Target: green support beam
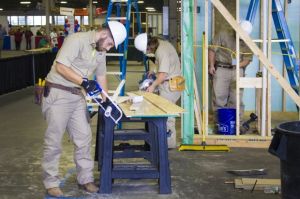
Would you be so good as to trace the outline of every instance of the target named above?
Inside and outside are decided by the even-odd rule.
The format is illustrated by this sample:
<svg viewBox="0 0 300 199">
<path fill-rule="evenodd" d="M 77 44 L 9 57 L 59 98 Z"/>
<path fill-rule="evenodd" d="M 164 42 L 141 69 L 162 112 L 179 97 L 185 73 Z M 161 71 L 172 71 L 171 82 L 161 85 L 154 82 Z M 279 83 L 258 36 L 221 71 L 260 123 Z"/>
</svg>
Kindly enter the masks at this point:
<svg viewBox="0 0 300 199">
<path fill-rule="evenodd" d="M 186 80 L 186 89 L 183 93 L 183 99 L 182 97 L 183 106 L 186 112 L 182 115 L 182 133 L 183 137 L 182 144 L 193 144 L 194 130 L 194 95 L 193 74 L 194 66 L 193 45 L 194 41 L 193 40 L 193 16 L 194 0 L 183 0 L 182 3 L 182 11 L 181 20 L 182 34 L 181 38 L 182 48 L 182 61 L 181 59 L 183 75 Z"/>
</svg>

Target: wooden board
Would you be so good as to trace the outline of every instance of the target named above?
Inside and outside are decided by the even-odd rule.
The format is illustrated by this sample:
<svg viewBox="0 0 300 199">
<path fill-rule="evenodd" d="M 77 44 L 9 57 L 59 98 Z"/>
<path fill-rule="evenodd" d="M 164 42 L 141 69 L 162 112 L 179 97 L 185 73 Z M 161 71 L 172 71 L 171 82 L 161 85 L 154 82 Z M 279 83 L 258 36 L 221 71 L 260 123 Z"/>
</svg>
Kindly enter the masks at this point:
<svg viewBox="0 0 300 199">
<path fill-rule="evenodd" d="M 235 185 L 235 188 L 243 189 L 248 190 L 263 190 L 266 188 L 275 187 L 279 187 L 281 186 L 281 182 L 280 179 L 266 179 L 248 178 L 243 178 L 239 179 L 235 179 L 234 181 Z"/>
<path fill-rule="evenodd" d="M 184 113 L 184 109 L 171 102 L 164 98 L 152 93 L 139 91 L 135 91 L 137 92 L 132 92 L 135 94 L 143 96 L 143 97 L 154 105 L 168 114 L 176 114 Z"/>
<path fill-rule="evenodd" d="M 242 88 L 262 88 L 262 78 L 260 77 L 256 78 L 252 77 L 243 77 L 239 78 L 240 82 L 238 83 L 240 83 L 239 87 Z"/>
<path fill-rule="evenodd" d="M 230 147 L 237 147 L 256 148 L 268 148 L 270 145 L 272 138 L 273 137 L 263 137 L 256 135 L 242 135 L 238 136 L 222 135 L 207 135 L 206 140 L 207 144 L 216 145 L 226 145 Z M 198 135 L 194 135 L 194 143 L 196 144 L 200 144 L 202 140 L 202 137 Z"/>
<path fill-rule="evenodd" d="M 179 113 L 183 113 L 184 109 L 161 97 L 157 95 L 143 92 L 142 94 L 143 98 L 144 98 L 142 102 L 138 104 L 134 104 L 135 110 L 131 110 L 133 106 L 132 100 L 130 100 L 130 97 L 138 96 L 139 92 L 134 92 L 136 93 L 127 93 L 128 96 L 118 96 L 116 100 L 117 103 L 122 110 L 126 117 L 178 117 Z M 87 102 L 88 106 L 91 106 L 92 110 L 97 110 L 98 108 L 98 104 L 96 103 L 91 102 L 91 98 L 90 97 L 86 97 Z"/>
<path fill-rule="evenodd" d="M 150 102 L 144 99 L 140 107 L 142 107 L 141 108 L 135 111 L 131 111 L 130 108 L 132 105 L 132 103 L 130 102 L 124 102 L 119 104 L 119 105 L 126 117 L 164 117 L 175 116 L 179 116 L 176 114 L 169 114 L 160 109 L 156 106 L 154 105 Z"/>
</svg>

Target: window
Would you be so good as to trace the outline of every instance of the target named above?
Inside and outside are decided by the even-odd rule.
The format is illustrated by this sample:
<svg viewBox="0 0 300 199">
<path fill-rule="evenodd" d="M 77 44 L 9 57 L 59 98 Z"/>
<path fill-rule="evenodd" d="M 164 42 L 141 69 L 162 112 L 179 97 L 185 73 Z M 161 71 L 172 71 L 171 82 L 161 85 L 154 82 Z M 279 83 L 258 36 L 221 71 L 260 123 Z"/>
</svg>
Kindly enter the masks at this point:
<svg viewBox="0 0 300 199">
<path fill-rule="evenodd" d="M 34 25 L 39 25 L 37 26 L 42 25 L 42 21 L 41 18 L 42 20 L 41 16 L 34 16 Z"/>
<path fill-rule="evenodd" d="M 19 25 L 26 25 L 26 23 L 25 16 L 20 16 L 18 17 L 19 23 Z"/>
<path fill-rule="evenodd" d="M 9 16 L 7 16 L 8 23 L 11 24 L 11 17 Z"/>
<path fill-rule="evenodd" d="M 57 16 L 56 24 L 59 25 L 64 25 L 65 21 L 65 16 Z"/>
<path fill-rule="evenodd" d="M 89 25 L 88 16 L 84 16 L 83 23 L 83 25 Z"/>
<path fill-rule="evenodd" d="M 11 16 L 11 25 L 18 25 L 18 16 Z"/>
<path fill-rule="evenodd" d="M 27 25 L 32 25 L 30 26 L 34 25 L 33 20 L 33 16 L 27 16 Z"/>
</svg>

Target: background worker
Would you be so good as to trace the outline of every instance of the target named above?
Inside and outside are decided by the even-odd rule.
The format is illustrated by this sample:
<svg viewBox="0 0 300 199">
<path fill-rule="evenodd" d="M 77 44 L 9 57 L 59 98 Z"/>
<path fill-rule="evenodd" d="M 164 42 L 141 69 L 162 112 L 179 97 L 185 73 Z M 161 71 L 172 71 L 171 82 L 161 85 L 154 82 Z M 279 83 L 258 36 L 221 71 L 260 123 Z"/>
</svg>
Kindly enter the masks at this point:
<svg viewBox="0 0 300 199">
<path fill-rule="evenodd" d="M 156 77 L 155 81 L 150 85 L 146 91 L 150 92 L 154 92 L 154 90 L 158 87 L 159 95 L 172 102 L 175 103 L 179 100 L 181 93 L 180 91 L 171 91 L 168 80 L 173 77 L 177 76 L 181 76 L 181 70 L 179 58 L 175 48 L 167 41 L 159 39 L 155 37 L 148 38 L 148 36 L 145 32 L 136 37 L 134 42 L 136 48 L 144 53 L 153 53 L 155 56 L 156 61 L 155 61 L 158 66 Z M 167 129 L 169 133 L 168 142 L 168 148 L 176 148 L 176 138 L 175 117 L 169 117 L 167 121 Z"/>
<path fill-rule="evenodd" d="M 77 171 L 77 178 L 78 184 L 82 186 L 87 192 L 98 192 L 98 187 L 94 184 L 93 171 L 94 164 L 90 152 L 92 136 L 85 99 L 81 91 L 81 87 L 87 92 L 96 91 L 96 83 L 98 82 L 105 91 L 107 91 L 106 68 L 106 51 L 110 50 L 114 45 L 117 48 L 126 38 L 126 30 L 123 24 L 115 21 L 110 21 L 107 28 L 99 28 L 98 30 L 73 34 L 67 37 L 60 49 L 49 73 L 46 78 L 46 83 L 42 105 L 42 112 L 48 124 L 44 140 L 44 156 L 42 161 L 43 175 L 43 182 L 48 194 L 57 197 L 64 195 L 59 186 L 60 183 L 58 167 L 62 149 L 61 142 L 66 129 L 69 136 L 74 145 L 74 159 Z M 87 80 L 94 73 L 97 80 Z"/>
<path fill-rule="evenodd" d="M 217 110 L 221 108 L 236 108 L 236 56 L 235 58 L 236 50 L 236 33 L 233 31 L 221 31 L 213 38 L 212 45 L 209 49 L 208 55 L 209 67 L 209 72 L 213 79 L 213 109 L 215 116 L 215 121 L 218 121 Z M 244 42 L 240 39 L 240 76 L 243 77 L 245 76 L 245 70 L 252 60 L 253 56 L 252 52 Z M 245 32 L 250 35 L 252 30 L 252 26 L 250 22 L 246 21 L 242 21 L 240 25 Z M 243 89 L 240 89 L 240 122 L 242 125 L 242 119 L 244 112 L 244 104 L 242 99 L 243 95 Z"/>
<path fill-rule="evenodd" d="M 22 33 L 20 28 L 18 28 L 18 30 L 14 33 L 15 39 L 16 50 L 20 50 L 20 46 L 22 41 L 23 31 Z"/>
<path fill-rule="evenodd" d="M 26 50 L 30 50 L 31 48 L 31 39 L 33 35 L 33 34 L 29 27 L 27 27 L 24 34 L 25 34 L 26 44 Z"/>
</svg>

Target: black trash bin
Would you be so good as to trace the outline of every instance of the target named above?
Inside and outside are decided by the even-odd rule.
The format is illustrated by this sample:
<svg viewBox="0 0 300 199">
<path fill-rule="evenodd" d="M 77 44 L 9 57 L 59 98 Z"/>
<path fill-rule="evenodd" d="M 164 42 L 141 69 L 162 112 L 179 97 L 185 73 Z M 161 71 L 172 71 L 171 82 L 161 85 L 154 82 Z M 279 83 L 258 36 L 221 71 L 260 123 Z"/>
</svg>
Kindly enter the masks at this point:
<svg viewBox="0 0 300 199">
<path fill-rule="evenodd" d="M 270 145 L 269 150 L 270 153 L 280 158 L 281 170 L 281 183 L 282 199 L 300 199 L 300 121 L 292 121 L 290 122 L 286 122 L 279 125 L 276 128 L 275 134 Z"/>
</svg>

